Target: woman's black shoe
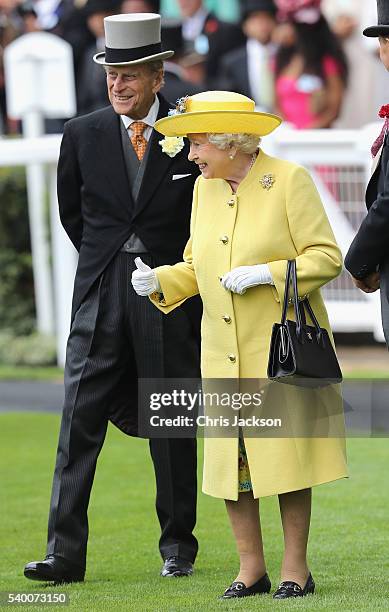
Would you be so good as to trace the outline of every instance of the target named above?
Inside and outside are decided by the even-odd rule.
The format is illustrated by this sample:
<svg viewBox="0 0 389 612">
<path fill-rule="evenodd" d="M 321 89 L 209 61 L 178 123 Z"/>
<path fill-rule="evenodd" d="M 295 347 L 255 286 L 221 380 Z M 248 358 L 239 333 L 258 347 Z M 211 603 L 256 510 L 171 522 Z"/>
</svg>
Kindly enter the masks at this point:
<svg viewBox="0 0 389 612">
<path fill-rule="evenodd" d="M 231 584 L 220 598 L 224 599 L 251 596 L 253 595 L 269 593 L 271 589 L 271 583 L 267 573 L 250 587 L 246 587 L 246 585 L 242 582 L 238 581 Z"/>
<path fill-rule="evenodd" d="M 278 588 L 275 592 L 273 596 L 274 599 L 282 599 L 292 597 L 301 597 L 305 596 L 309 594 L 313 594 L 315 589 L 315 583 L 310 572 L 307 581 L 303 589 L 295 582 L 291 581 L 285 581 L 280 583 Z"/>
</svg>

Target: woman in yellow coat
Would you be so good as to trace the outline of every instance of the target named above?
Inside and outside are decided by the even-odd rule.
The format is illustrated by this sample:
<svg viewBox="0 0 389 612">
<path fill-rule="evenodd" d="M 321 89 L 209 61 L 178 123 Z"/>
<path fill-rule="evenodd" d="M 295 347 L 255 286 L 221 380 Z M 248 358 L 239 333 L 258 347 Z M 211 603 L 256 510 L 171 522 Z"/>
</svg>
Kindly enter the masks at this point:
<svg viewBox="0 0 389 612">
<path fill-rule="evenodd" d="M 203 302 L 201 370 L 204 379 L 265 379 L 273 323 L 280 321 L 287 260 L 296 259 L 300 297 L 307 295 L 321 326 L 330 331 L 327 314 L 319 288 L 338 275 L 342 268 L 341 255 L 317 191 L 307 171 L 293 163 L 268 156 L 259 147 L 260 137 L 269 133 L 279 125 L 280 119 L 273 115 L 255 112 L 254 102 L 244 96 L 228 92 L 205 92 L 180 101 L 175 114 L 157 122 L 156 129 L 167 137 L 188 136 L 190 143 L 189 159 L 197 163 L 202 173 L 194 187 L 190 238 L 184 252 L 183 262 L 150 270 L 140 264 L 131 281 L 139 295 L 149 295 L 158 309 L 168 313 L 199 292 Z M 240 572 L 222 597 L 229 598 L 270 592 L 270 584 L 264 560 L 258 504 L 259 497 L 278 494 L 285 544 L 280 584 L 273 597 L 281 598 L 301 596 L 314 592 L 314 583 L 308 568 L 306 555 L 310 518 L 312 486 L 347 476 L 344 442 L 341 438 L 287 438 L 246 437 L 239 441 L 237 437 L 205 438 L 203 491 L 212 496 L 224 498 L 240 556 Z M 174 138 L 165 144 L 174 148 Z"/>
</svg>

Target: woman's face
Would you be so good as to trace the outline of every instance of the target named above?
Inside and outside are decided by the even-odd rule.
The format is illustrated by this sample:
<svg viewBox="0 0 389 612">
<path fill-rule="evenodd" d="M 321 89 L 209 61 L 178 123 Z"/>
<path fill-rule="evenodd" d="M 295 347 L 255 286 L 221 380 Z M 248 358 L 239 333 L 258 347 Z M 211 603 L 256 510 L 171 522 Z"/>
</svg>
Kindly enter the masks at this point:
<svg viewBox="0 0 389 612">
<path fill-rule="evenodd" d="M 206 134 L 188 134 L 188 137 L 190 145 L 190 151 L 188 157 L 189 161 L 192 161 L 198 165 L 203 177 L 207 179 L 214 178 L 226 178 L 231 170 L 231 161 L 229 157 L 230 150 L 221 150 L 209 142 Z"/>
</svg>

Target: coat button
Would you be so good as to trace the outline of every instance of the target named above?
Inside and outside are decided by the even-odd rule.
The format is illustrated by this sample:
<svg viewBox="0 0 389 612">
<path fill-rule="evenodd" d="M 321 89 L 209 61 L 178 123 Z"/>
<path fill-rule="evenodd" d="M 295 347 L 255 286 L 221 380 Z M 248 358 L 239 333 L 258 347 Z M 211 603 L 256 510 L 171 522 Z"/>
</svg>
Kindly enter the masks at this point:
<svg viewBox="0 0 389 612">
<path fill-rule="evenodd" d="M 230 199 L 227 203 L 229 207 L 234 207 L 235 205 L 235 201 L 234 199 Z"/>
<path fill-rule="evenodd" d="M 228 315 L 223 315 L 222 318 L 223 319 L 225 323 L 230 324 L 232 320 L 230 316 Z"/>
<path fill-rule="evenodd" d="M 220 237 L 220 241 L 224 244 L 227 244 L 229 239 L 227 235 L 224 235 Z"/>
<path fill-rule="evenodd" d="M 229 361 L 233 363 L 237 362 L 236 361 L 236 356 L 233 354 L 229 354 L 228 357 Z"/>
</svg>

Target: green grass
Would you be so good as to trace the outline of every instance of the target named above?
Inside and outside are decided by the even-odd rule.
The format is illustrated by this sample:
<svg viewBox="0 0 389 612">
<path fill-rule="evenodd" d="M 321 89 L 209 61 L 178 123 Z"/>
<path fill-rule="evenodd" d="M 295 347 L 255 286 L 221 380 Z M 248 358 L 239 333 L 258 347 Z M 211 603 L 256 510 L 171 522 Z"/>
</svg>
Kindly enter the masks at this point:
<svg viewBox="0 0 389 612">
<path fill-rule="evenodd" d="M 27 380 L 50 381 L 63 380 L 63 369 L 53 366 L 42 367 L 32 366 L 11 366 L 0 364 L 0 380 Z"/>
<path fill-rule="evenodd" d="M 127 438 L 114 428 L 110 429 L 99 463 L 90 505 L 90 534 L 86 583 L 53 588 L 25 580 L 22 572 L 25 562 L 44 557 L 47 515 L 59 422 L 58 416 L 35 414 L 1 414 L 0 419 L 0 499 L 1 507 L 0 538 L 1 548 L 0 591 L 67 592 L 70 597 L 70 605 L 64 610 L 93 611 L 127 610 L 159 612 L 246 610 L 299 610 L 314 611 L 389 610 L 389 601 L 387 589 L 389 569 L 388 540 L 388 509 L 389 503 L 388 464 L 389 452 L 387 439 L 351 439 L 348 444 L 350 474 L 352 478 L 315 488 L 310 547 L 310 566 L 317 585 L 317 594 L 313 597 L 278 603 L 269 596 L 257 597 L 231 602 L 218 601 L 218 596 L 234 577 L 237 570 L 237 558 L 222 501 L 199 494 L 197 534 L 200 546 L 195 575 L 189 579 L 161 579 L 158 574 L 161 566 L 157 545 L 159 533 L 154 507 L 155 483 L 146 441 Z M 276 498 L 261 501 L 265 554 L 273 585 L 277 584 L 282 551 L 282 536 Z M 55 606 L 22 606 L 27 610 L 46 610 Z"/>
<path fill-rule="evenodd" d="M 370 379 L 378 379 L 387 380 L 389 377 L 389 371 L 383 370 L 358 370 L 356 369 L 351 371 L 343 373 L 344 379 L 361 379 L 365 380 Z"/>
<path fill-rule="evenodd" d="M 28 381 L 32 380 L 37 381 L 63 381 L 63 369 L 53 366 L 44 367 L 12 366 L 4 365 L 0 364 L 0 380 L 10 381 L 14 380 L 19 381 L 27 380 Z M 353 369 L 355 370 L 343 372 L 344 379 L 389 379 L 389 370 L 383 370 Z"/>
</svg>

